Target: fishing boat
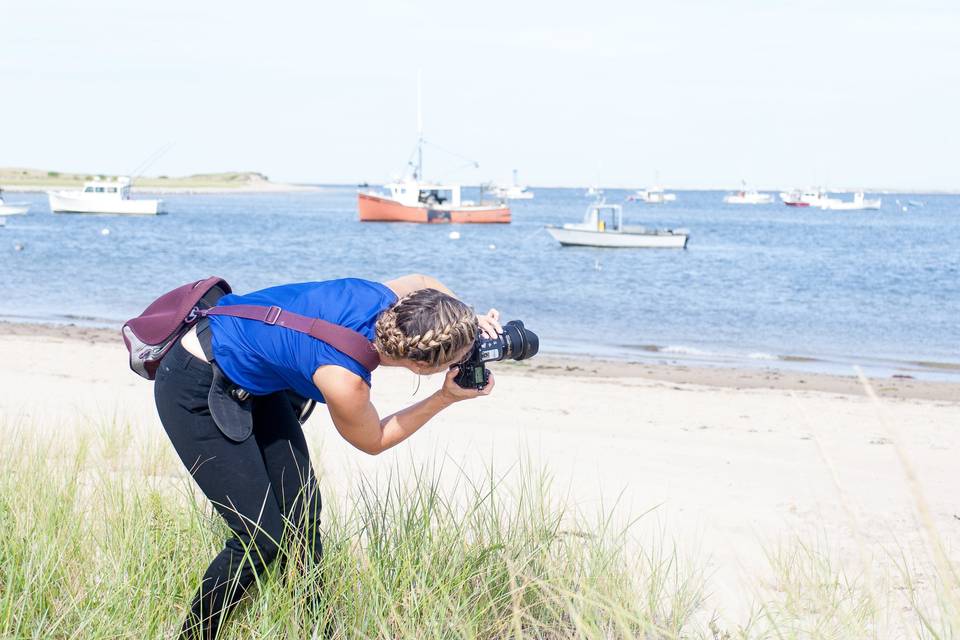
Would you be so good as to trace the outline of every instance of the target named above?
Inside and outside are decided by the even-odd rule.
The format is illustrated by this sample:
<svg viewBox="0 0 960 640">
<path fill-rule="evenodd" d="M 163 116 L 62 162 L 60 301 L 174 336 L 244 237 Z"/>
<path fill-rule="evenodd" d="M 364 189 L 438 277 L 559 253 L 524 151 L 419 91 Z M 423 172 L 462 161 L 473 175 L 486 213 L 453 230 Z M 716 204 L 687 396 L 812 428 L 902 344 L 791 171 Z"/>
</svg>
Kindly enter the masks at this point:
<svg viewBox="0 0 960 640">
<path fill-rule="evenodd" d="M 85 182 L 82 191 L 68 191 L 48 192 L 51 210 L 55 213 L 118 214 L 127 215 L 156 215 L 161 212 L 162 201 L 158 199 L 131 199 L 130 194 L 131 180 L 125 176 L 114 180 L 94 180 Z"/>
<path fill-rule="evenodd" d="M 807 189 L 803 190 L 795 189 L 788 192 L 782 192 L 779 194 L 781 199 L 785 205 L 795 207 L 823 207 L 830 199 L 825 190 L 821 188 L 815 189 Z"/>
<path fill-rule="evenodd" d="M 358 192 L 358 208 L 360 221 L 435 223 L 509 223 L 511 219 L 510 208 L 504 203 L 476 203 L 462 198 L 462 187 L 458 184 L 445 184 L 420 182 L 416 173 L 412 179 L 394 182 L 383 186 L 387 193 L 380 193 L 373 190 Z"/>
<path fill-rule="evenodd" d="M 420 93 L 420 79 L 418 75 L 417 128 L 418 132 L 417 144 L 415 149 L 416 163 L 413 167 L 412 176 L 386 184 L 382 191 L 372 189 L 358 191 L 358 212 L 360 221 L 367 222 L 461 223 L 510 223 L 511 213 L 505 199 L 485 203 L 482 198 L 484 192 L 481 188 L 481 202 L 462 199 L 462 185 L 455 183 L 436 183 L 423 180 L 423 148 L 426 143 L 423 136 Z M 475 161 L 470 163 L 479 166 Z"/>
<path fill-rule="evenodd" d="M 654 186 L 644 189 L 638 190 L 632 195 L 628 197 L 628 201 L 637 201 L 652 204 L 659 204 L 676 201 L 676 195 L 672 193 L 668 193 L 664 191 L 663 187 L 658 186 Z"/>
<path fill-rule="evenodd" d="M 2 197 L 2 190 L 0 190 L 0 216 L 22 215 L 27 213 L 30 207 L 30 203 L 5 203 Z"/>
<path fill-rule="evenodd" d="M 533 199 L 534 193 L 525 186 L 518 184 L 517 177 L 517 171 L 515 168 L 512 173 L 512 183 L 509 185 L 493 185 L 490 190 L 494 197 L 505 200 L 522 200 Z"/>
<path fill-rule="evenodd" d="M 881 208 L 881 199 L 866 199 L 862 190 L 855 193 L 852 201 L 848 201 L 832 198 L 821 204 L 821 208 L 828 210 L 877 210 Z"/>
<path fill-rule="evenodd" d="M 685 248 L 689 237 L 688 231 L 684 229 L 649 229 L 639 226 L 624 226 L 622 219 L 622 206 L 614 204 L 606 204 L 602 199 L 589 206 L 581 223 L 568 223 L 561 226 L 549 225 L 546 228 L 549 234 L 563 246 L 578 246 L 612 248 Z"/>
<path fill-rule="evenodd" d="M 772 195 L 759 192 L 755 190 L 747 190 L 745 182 L 742 182 L 740 190 L 735 192 L 726 194 L 723 198 L 723 202 L 729 204 L 767 204 L 773 201 Z"/>
</svg>

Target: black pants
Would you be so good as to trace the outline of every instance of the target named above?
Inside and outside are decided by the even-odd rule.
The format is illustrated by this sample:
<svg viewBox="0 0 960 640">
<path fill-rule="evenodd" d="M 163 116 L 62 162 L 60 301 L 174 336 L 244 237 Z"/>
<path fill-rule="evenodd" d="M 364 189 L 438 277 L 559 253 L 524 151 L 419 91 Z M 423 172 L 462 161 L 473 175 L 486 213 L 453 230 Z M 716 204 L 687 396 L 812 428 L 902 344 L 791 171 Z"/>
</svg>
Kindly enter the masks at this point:
<svg viewBox="0 0 960 640">
<path fill-rule="evenodd" d="M 177 453 L 203 492 L 226 522 L 233 534 L 207 569 L 183 628 L 183 638 L 215 638 L 228 612 L 245 594 L 266 566 L 281 555 L 281 539 L 296 534 L 307 551 L 306 561 L 316 564 L 320 559 L 319 521 L 321 502 L 302 429 L 287 395 L 283 392 L 253 398 L 253 434 L 243 442 L 234 442 L 221 433 L 210 414 L 206 397 L 213 377 L 211 366 L 191 355 L 178 343 L 164 358 L 156 376 L 155 399 L 161 421 Z"/>
</svg>

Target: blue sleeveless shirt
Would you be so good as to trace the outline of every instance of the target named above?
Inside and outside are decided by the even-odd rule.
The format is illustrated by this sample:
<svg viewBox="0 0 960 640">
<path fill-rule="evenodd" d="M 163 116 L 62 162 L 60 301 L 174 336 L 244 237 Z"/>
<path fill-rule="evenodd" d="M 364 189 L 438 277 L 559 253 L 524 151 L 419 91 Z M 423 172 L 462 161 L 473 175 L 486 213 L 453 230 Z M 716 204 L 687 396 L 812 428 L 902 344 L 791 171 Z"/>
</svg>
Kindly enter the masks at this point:
<svg viewBox="0 0 960 640">
<path fill-rule="evenodd" d="M 324 399 L 311 378 L 318 367 L 324 365 L 339 365 L 360 376 L 369 385 L 371 376 L 358 362 L 322 341 L 300 332 L 254 320 L 215 315 L 210 316 L 213 352 L 218 365 L 234 383 L 255 395 L 264 395 L 282 390 L 291 389 L 304 396 L 324 403 Z M 244 304 L 267 306 L 275 305 L 292 312 L 321 319 L 350 328 L 372 340 L 377 316 L 398 299 L 391 289 L 380 283 L 353 278 L 276 286 L 244 295 L 229 294 L 220 299 L 217 306 Z"/>
</svg>

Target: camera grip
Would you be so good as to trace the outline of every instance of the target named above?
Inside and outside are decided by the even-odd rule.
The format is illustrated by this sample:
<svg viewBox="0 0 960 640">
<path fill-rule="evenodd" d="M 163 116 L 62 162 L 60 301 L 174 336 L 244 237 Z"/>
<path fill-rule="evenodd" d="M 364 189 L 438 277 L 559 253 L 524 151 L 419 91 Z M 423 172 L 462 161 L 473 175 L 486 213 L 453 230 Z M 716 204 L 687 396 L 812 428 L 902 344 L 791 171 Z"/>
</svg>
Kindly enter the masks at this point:
<svg viewBox="0 0 960 640">
<path fill-rule="evenodd" d="M 481 390 L 486 387 L 489 381 L 489 371 L 487 371 L 483 363 L 477 364 L 468 363 L 460 366 L 460 370 L 455 378 L 456 384 L 462 388 L 469 389 L 471 388 Z"/>
</svg>

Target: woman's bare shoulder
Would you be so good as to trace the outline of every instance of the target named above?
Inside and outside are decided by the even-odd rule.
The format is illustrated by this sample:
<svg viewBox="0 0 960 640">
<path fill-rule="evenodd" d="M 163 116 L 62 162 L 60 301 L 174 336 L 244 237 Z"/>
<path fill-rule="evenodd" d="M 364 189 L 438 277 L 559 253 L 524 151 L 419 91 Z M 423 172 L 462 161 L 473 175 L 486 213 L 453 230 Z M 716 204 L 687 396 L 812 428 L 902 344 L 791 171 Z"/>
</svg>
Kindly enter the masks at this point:
<svg viewBox="0 0 960 640">
<path fill-rule="evenodd" d="M 434 277 L 422 274 L 409 274 L 382 283 L 389 288 L 400 298 L 418 290 L 430 288 L 439 290 L 449 295 L 455 296 L 451 290 Z"/>
<path fill-rule="evenodd" d="M 332 395 L 340 396 L 353 393 L 369 394 L 369 387 L 363 378 L 352 371 L 339 365 L 331 364 L 318 366 L 313 375 L 313 382 L 325 397 Z"/>
</svg>

